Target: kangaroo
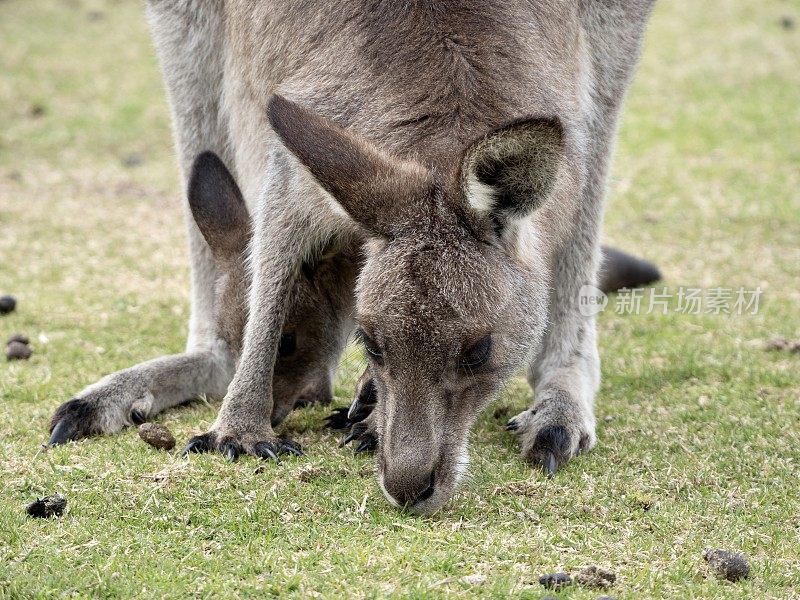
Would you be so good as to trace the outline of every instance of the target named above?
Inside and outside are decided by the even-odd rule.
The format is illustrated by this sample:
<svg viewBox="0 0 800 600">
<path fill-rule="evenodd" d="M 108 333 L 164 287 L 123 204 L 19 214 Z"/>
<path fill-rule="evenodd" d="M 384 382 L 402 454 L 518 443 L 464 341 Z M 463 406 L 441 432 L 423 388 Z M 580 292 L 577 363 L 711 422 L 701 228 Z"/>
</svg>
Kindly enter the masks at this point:
<svg viewBox="0 0 800 600">
<path fill-rule="evenodd" d="M 329 256 L 323 256 L 315 262 L 305 264 L 292 295 L 291 306 L 280 340 L 273 378 L 273 411 L 270 419 L 273 426 L 279 425 L 293 408 L 317 403 L 330 404 L 332 397 L 332 380 L 342 351 L 353 328 L 353 287 L 358 266 L 357 247 Z M 246 296 L 250 283 L 247 265 L 250 239 L 252 234 L 251 220 L 238 185 L 220 158 L 211 152 L 204 152 L 195 159 L 190 176 L 188 198 L 193 218 L 210 247 L 220 277 L 217 283 L 215 312 L 219 335 L 229 346 L 237 362 L 240 356 L 248 309 Z M 282 440 L 277 450 L 287 447 L 287 440 Z M 299 447 L 293 442 L 289 447 L 297 454 Z"/>
<path fill-rule="evenodd" d="M 532 407 L 511 420 L 525 459 L 552 472 L 596 443 L 593 400 L 600 381 L 594 318 L 580 316 L 576 299 L 581 286 L 596 283 L 604 190 L 618 117 L 637 59 L 653 0 L 580 0 L 574 3 L 539 0 L 497 2 L 416 0 L 402 3 L 374 0 L 339 3 L 149 0 L 148 13 L 170 101 L 182 171 L 203 150 L 213 150 L 232 166 L 253 215 L 247 319 L 239 364 L 214 323 L 215 286 L 218 268 L 208 244 L 192 218 L 188 219 L 192 263 L 192 315 L 186 354 L 149 362 L 106 378 L 78 395 L 79 403 L 55 421 L 50 441 L 60 442 L 90 406 L 101 431 L 118 429 L 136 405 L 144 404 L 149 415 L 199 393 L 226 396 L 211 430 L 190 440 L 186 450 L 218 450 L 231 457 L 279 444 L 272 423 L 276 358 L 293 294 L 306 263 L 362 245 L 365 259 L 357 278 L 355 314 L 377 400 L 371 415 L 378 435 L 378 480 L 389 501 L 420 513 L 436 511 L 454 492 L 467 466 L 467 436 L 474 419 L 519 368 L 527 368 L 535 399 Z M 170 391 L 155 398 L 152 381 L 171 381 Z"/>
<path fill-rule="evenodd" d="M 273 427 L 278 425 L 293 408 L 315 403 L 329 404 L 332 398 L 332 379 L 341 353 L 353 328 L 353 287 L 358 266 L 357 248 L 305 265 L 293 295 L 292 304 L 279 345 L 273 380 L 274 406 L 271 418 Z M 234 363 L 239 360 L 247 314 L 246 296 L 250 278 L 246 268 L 248 248 L 252 232 L 250 217 L 238 186 L 223 162 L 214 153 L 206 152 L 197 157 L 192 167 L 188 187 L 188 203 L 193 219 L 211 251 L 218 274 L 215 290 L 214 315 L 217 334 L 228 350 Z M 145 422 L 160 409 L 153 403 L 171 393 L 182 393 L 171 386 L 182 383 L 163 375 L 149 380 L 149 395 L 130 405 L 128 415 L 108 410 L 125 408 L 119 402 L 100 405 L 91 394 L 70 401 L 61 406 L 52 419 L 53 437 L 59 435 L 73 439 L 119 430 L 125 425 Z M 275 458 L 283 453 L 303 454 L 298 444 L 286 438 L 279 438 L 275 443 L 260 447 L 263 458 Z M 180 366 L 180 357 L 166 357 L 134 368 L 157 375 L 157 367 L 169 360 Z M 109 377 L 118 381 L 130 380 L 131 372 L 123 378 L 119 374 Z M 183 357 L 184 368 L 191 369 L 191 361 Z"/>
</svg>

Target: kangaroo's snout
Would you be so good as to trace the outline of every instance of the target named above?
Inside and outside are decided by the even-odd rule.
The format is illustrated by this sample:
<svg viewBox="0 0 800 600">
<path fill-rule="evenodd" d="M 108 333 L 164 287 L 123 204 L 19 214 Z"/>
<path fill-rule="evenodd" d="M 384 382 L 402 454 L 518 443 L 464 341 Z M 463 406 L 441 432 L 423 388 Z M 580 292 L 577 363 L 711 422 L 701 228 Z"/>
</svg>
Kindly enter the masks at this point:
<svg viewBox="0 0 800 600">
<path fill-rule="evenodd" d="M 429 398 L 424 402 L 409 402 L 393 406 L 387 411 L 382 445 L 379 458 L 380 485 L 390 502 L 399 506 L 411 508 L 431 498 L 435 490 L 437 469 L 441 466 L 439 457 L 440 447 L 435 415 L 431 408 L 433 403 Z"/>
<path fill-rule="evenodd" d="M 401 507 L 411 507 L 431 498 L 435 490 L 435 473 L 433 469 L 413 468 L 407 469 L 389 468 L 384 470 L 382 482 L 384 492 L 391 501 Z"/>
</svg>

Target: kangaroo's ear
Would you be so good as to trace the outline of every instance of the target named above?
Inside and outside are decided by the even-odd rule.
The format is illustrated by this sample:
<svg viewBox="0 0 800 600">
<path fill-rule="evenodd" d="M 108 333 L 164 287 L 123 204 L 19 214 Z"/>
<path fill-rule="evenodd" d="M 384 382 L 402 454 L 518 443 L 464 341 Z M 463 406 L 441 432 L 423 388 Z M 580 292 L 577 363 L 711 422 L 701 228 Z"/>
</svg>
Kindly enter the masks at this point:
<svg viewBox="0 0 800 600">
<path fill-rule="evenodd" d="M 433 190 L 433 180 L 428 170 L 420 164 L 401 160 L 387 153 L 368 140 L 305 108 L 278 95 L 273 95 L 268 106 L 268 116 L 271 125 L 284 144 L 308 169 L 318 182 L 350 217 L 368 231 L 381 235 L 391 235 L 400 219 L 404 209 Z"/>
<path fill-rule="evenodd" d="M 501 227 L 512 221 L 526 217 L 538 208 L 553 190 L 559 166 L 564 154 L 564 134 L 561 122 L 557 117 L 523 119 L 505 125 L 474 142 L 464 153 L 461 170 L 461 184 L 469 204 L 476 212 L 489 216 Z"/>
<path fill-rule="evenodd" d="M 188 188 L 188 200 L 194 219 L 216 258 L 225 260 L 239 257 L 246 248 L 250 235 L 250 218 L 242 195 L 233 177 L 220 158 L 212 152 L 207 151 L 198 155 L 193 162 Z"/>
</svg>

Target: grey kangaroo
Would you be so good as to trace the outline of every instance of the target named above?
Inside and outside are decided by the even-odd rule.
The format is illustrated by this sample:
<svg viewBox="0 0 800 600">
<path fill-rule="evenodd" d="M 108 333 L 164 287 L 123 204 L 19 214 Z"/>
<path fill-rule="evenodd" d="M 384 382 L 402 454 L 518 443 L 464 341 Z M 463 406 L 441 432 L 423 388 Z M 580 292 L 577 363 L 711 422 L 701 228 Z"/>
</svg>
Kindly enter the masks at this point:
<svg viewBox="0 0 800 600">
<path fill-rule="evenodd" d="M 359 1 L 340 3 L 150 0 L 148 13 L 169 96 L 183 172 L 200 152 L 211 149 L 233 168 L 254 218 L 248 265 L 253 277 L 247 296 L 248 313 L 239 361 L 220 331 L 215 314 L 219 265 L 193 218 L 188 219 L 192 266 L 192 314 L 187 353 L 155 360 L 104 378 L 61 407 L 52 422 L 52 443 L 122 428 L 134 413 L 144 418 L 201 393 L 226 397 L 210 432 L 191 439 L 186 449 L 268 456 L 283 444 L 273 430 L 276 390 L 274 377 L 284 326 L 305 267 L 359 246 L 365 253 L 355 286 L 355 321 L 369 361 L 369 376 L 377 401 L 370 416 L 378 441 L 378 479 L 389 501 L 421 513 L 435 511 L 452 495 L 465 469 L 467 435 L 476 416 L 521 367 L 527 368 L 535 403 L 508 424 L 519 436 L 523 457 L 552 471 L 595 444 L 593 401 L 600 379 L 593 318 L 580 316 L 577 299 L 581 286 L 597 281 L 600 225 L 608 165 L 622 102 L 634 69 L 652 0 L 511 1 Z"/>
</svg>

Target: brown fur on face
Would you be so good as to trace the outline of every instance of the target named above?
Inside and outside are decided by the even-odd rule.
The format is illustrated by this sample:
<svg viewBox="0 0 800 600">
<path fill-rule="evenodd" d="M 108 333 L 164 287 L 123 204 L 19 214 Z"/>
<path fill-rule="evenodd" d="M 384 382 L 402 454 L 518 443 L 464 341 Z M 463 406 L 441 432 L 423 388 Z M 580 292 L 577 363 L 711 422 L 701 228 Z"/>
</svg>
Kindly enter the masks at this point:
<svg viewBox="0 0 800 600">
<path fill-rule="evenodd" d="M 297 404 L 330 403 L 332 376 L 352 325 L 353 286 L 357 267 L 354 248 L 334 248 L 315 263 L 305 264 L 293 296 L 292 306 L 283 329 L 282 341 L 273 376 L 274 404 L 271 422 L 276 426 Z M 213 253 L 220 274 L 217 286 L 216 321 L 220 337 L 227 342 L 238 361 L 242 349 L 244 328 L 248 317 L 247 300 L 250 278 L 247 268 L 248 247 L 251 237 L 250 218 L 235 180 L 220 159 L 214 153 L 206 152 L 198 156 L 193 165 L 189 186 L 189 203 L 195 220 Z"/>
</svg>

